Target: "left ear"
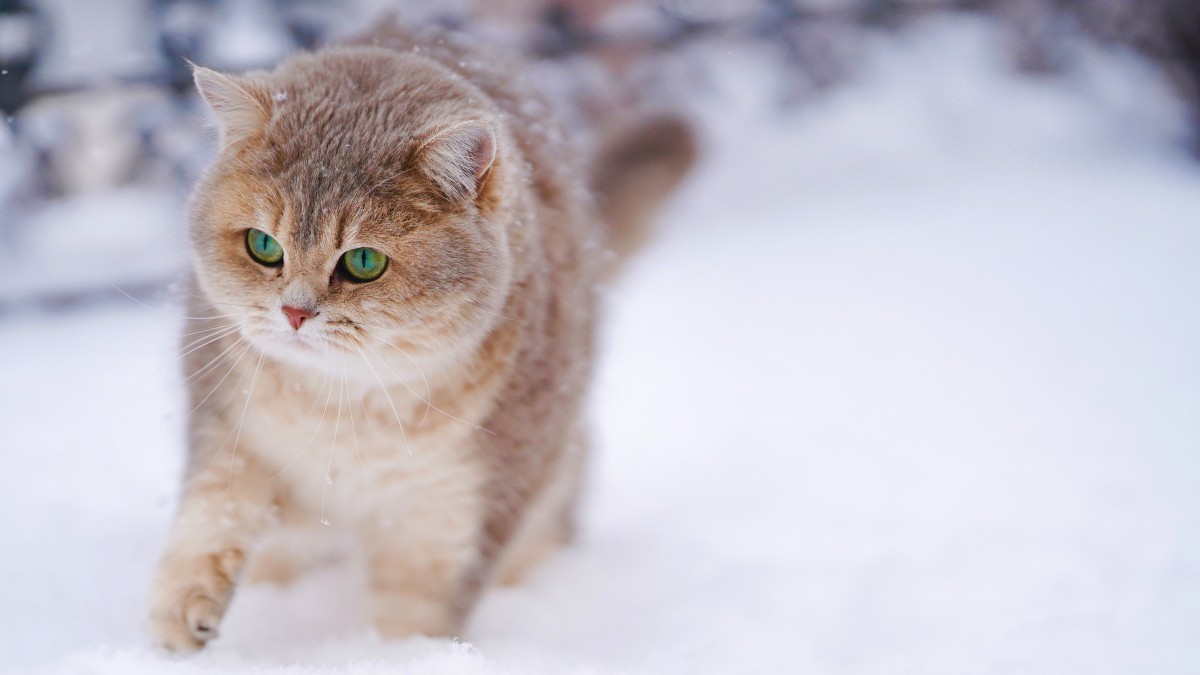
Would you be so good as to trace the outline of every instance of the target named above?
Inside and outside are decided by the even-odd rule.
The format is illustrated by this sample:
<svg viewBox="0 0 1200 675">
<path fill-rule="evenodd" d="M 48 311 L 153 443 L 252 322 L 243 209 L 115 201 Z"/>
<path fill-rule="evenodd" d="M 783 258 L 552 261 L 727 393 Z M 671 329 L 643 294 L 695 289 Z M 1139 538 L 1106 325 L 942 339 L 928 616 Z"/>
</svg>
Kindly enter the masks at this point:
<svg viewBox="0 0 1200 675">
<path fill-rule="evenodd" d="M 454 202 L 477 199 L 482 185 L 497 156 L 497 144 L 496 135 L 490 124 L 481 120 L 473 120 L 458 123 L 434 132 L 418 149 L 417 157 L 425 174 Z"/>
<path fill-rule="evenodd" d="M 260 135 L 271 116 L 271 99 L 252 75 L 239 77 L 220 73 L 200 66 L 193 66 L 193 75 L 198 91 L 216 116 L 220 126 L 222 148 L 251 140 Z"/>
</svg>

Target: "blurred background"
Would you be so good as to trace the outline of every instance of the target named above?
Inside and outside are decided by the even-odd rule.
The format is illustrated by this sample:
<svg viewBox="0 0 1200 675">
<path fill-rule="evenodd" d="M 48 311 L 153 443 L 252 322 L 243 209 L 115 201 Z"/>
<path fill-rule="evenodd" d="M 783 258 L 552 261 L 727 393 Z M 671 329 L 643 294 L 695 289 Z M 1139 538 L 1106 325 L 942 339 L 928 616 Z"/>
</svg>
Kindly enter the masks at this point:
<svg viewBox="0 0 1200 675">
<path fill-rule="evenodd" d="M 0 491 L 0 671 L 60 673 L 238 672 L 605 673 L 1200 673 L 1200 148 L 1200 2 L 1178 0 L 0 0 Z M 448 27 L 525 54 L 526 71 L 585 145 L 597 119 L 615 110 L 673 111 L 693 120 L 702 146 L 699 165 L 663 213 L 658 234 L 611 291 L 593 405 L 598 441 L 579 545 L 550 562 L 523 587 L 489 592 L 463 641 L 379 642 L 364 623 L 353 570 L 326 570 L 287 589 L 242 590 L 216 643 L 184 664 L 149 649 L 141 625 L 146 585 L 174 506 L 183 450 L 180 383 L 175 371 L 180 279 L 188 266 L 184 210 L 189 188 L 213 154 L 214 131 L 191 83 L 189 61 L 229 72 L 270 67 L 288 54 L 349 37 L 386 17 Z"/>
<path fill-rule="evenodd" d="M 701 106 L 714 95 L 712 63 L 721 52 L 755 53 L 755 69 L 769 70 L 771 106 L 800 112 L 861 71 L 869 36 L 897 32 L 932 15 L 972 13 L 999 25 L 1004 61 L 1013 72 L 1040 78 L 1078 66 L 1069 42 L 1078 39 L 1143 55 L 1160 72 L 1189 111 L 1192 128 L 1179 143 L 1196 148 L 1200 83 L 1200 9 L 1190 0 L 668 0 L 450 0 L 442 2 L 291 0 L 156 0 L 152 1 L 4 0 L 0 4 L 0 109 L 7 127 L 0 134 L 0 260 L 0 315 L 25 307 L 61 306 L 113 298 L 112 282 L 139 297 L 163 287 L 179 267 L 182 250 L 162 245 L 180 236 L 179 199 L 209 158 L 211 147 L 187 61 L 232 71 L 268 68 L 291 51 L 312 48 L 364 30 L 385 15 L 459 29 L 525 53 L 536 62 L 536 78 L 562 104 L 563 114 L 586 120 L 588 107 L 630 101 L 648 105 Z M 57 248 L 58 274 L 46 275 L 24 266 L 38 251 L 68 238 L 78 245 Z M 87 255 L 90 264 L 66 264 L 75 255 Z"/>
</svg>

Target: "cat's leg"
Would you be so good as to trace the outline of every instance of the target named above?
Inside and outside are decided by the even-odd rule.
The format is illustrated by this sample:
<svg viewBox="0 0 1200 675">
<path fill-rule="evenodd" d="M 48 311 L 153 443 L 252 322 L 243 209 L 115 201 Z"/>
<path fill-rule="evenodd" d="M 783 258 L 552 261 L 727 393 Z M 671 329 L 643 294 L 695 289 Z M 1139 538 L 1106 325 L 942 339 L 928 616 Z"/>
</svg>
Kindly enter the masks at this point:
<svg viewBox="0 0 1200 675">
<path fill-rule="evenodd" d="M 567 512 L 560 511 L 557 517 L 546 519 L 539 518 L 535 524 L 521 529 L 501 558 L 494 574 L 494 583 L 501 586 L 511 586 L 520 583 L 531 569 L 535 567 L 570 542 L 573 531 Z"/>
<path fill-rule="evenodd" d="M 218 461 L 205 468 L 197 468 L 185 481 L 183 497 L 152 587 L 149 628 L 153 638 L 167 649 L 186 651 L 198 649 L 217 635 L 218 626 L 232 597 L 235 585 L 254 542 L 275 520 L 274 496 L 268 481 L 270 477 L 253 458 L 242 453 L 234 465 Z"/>
<path fill-rule="evenodd" d="M 563 456 L 553 477 L 530 504 L 511 539 L 498 560 L 493 577 L 494 582 L 500 585 L 512 585 L 518 583 L 528 571 L 570 542 L 575 532 L 575 513 L 579 495 L 585 444 L 585 440 L 581 435 Z"/>
<path fill-rule="evenodd" d="M 294 503 L 284 502 L 279 511 L 279 527 L 266 532 L 255 547 L 246 565 L 243 578 L 246 583 L 260 583 L 288 586 L 307 572 L 337 563 L 343 556 L 342 541 L 331 541 L 329 530 L 317 524 L 320 517 L 317 513 Z"/>
<path fill-rule="evenodd" d="M 270 584 L 283 587 L 290 585 L 306 573 L 337 564 L 342 558 L 341 551 L 332 546 L 312 528 L 300 531 L 288 530 L 274 533 L 256 547 L 247 564 L 244 574 L 245 582 L 255 584 Z"/>
<path fill-rule="evenodd" d="M 459 634 L 466 616 L 478 591 L 474 580 L 488 566 L 480 544 L 485 519 L 482 495 L 476 487 L 458 488 L 443 484 L 408 491 L 404 503 L 381 508 L 379 520 L 364 531 L 364 542 L 372 617 L 377 631 L 384 637 L 395 638 L 418 634 L 429 636 L 453 636 Z"/>
</svg>

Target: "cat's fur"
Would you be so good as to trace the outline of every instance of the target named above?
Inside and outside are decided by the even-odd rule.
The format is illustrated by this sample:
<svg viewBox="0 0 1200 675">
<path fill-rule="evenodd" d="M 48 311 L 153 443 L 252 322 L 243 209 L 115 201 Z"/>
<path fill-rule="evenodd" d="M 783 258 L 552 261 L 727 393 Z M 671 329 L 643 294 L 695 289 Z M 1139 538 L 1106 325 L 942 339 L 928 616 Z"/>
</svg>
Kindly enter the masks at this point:
<svg viewBox="0 0 1200 675">
<path fill-rule="evenodd" d="M 686 126 L 660 120 L 631 133 L 616 133 L 617 145 L 597 154 L 601 209 L 594 208 L 582 162 L 537 96 L 517 82 L 511 65 L 440 36 L 417 37 L 389 28 L 360 43 L 293 57 L 274 71 L 233 77 L 197 68 L 196 83 L 221 124 L 221 154 L 196 189 L 190 208 L 194 271 L 183 361 L 190 399 L 188 460 L 179 510 L 152 589 L 150 631 L 168 649 L 193 650 L 212 638 L 248 564 L 262 577 L 287 576 L 313 551 L 264 547 L 264 541 L 293 527 L 350 534 L 365 556 L 374 626 L 385 636 L 457 634 L 482 589 L 491 581 L 509 579 L 571 537 L 572 515 L 588 440 L 581 408 L 592 367 L 597 284 L 611 264 L 610 247 L 625 249 L 654 203 L 683 176 L 694 153 Z M 352 284 L 335 270 L 340 253 L 359 246 L 375 247 L 390 256 L 386 273 L 373 283 Z M 286 253 L 282 267 L 264 267 L 248 257 L 244 234 L 251 226 L 275 236 Z M 280 309 L 285 303 L 316 313 L 294 331 Z M 668 146 L 640 153 L 619 145 L 644 142 L 647 134 Z M 619 178 L 625 170 L 642 177 L 635 186 Z M 604 222 L 600 214 L 619 214 L 626 222 Z"/>
</svg>

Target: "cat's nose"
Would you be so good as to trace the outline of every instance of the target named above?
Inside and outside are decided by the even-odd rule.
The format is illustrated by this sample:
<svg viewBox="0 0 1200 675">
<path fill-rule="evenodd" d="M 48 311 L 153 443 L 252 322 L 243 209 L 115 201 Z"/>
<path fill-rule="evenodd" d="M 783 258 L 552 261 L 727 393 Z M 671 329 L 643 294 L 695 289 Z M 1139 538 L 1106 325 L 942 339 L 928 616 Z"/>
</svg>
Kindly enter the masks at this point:
<svg viewBox="0 0 1200 675">
<path fill-rule="evenodd" d="M 282 312 L 286 315 L 291 326 L 294 330 L 298 330 L 305 321 L 313 316 L 317 313 L 301 308 L 288 305 L 282 305 Z"/>
</svg>

